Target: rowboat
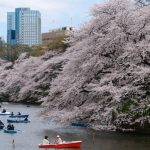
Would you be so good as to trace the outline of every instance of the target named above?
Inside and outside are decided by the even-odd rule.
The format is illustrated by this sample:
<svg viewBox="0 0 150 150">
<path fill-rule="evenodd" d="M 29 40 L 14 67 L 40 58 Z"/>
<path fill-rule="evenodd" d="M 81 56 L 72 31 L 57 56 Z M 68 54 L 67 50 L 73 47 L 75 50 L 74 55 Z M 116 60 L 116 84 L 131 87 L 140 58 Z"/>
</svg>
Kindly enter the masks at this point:
<svg viewBox="0 0 150 150">
<path fill-rule="evenodd" d="M 85 123 L 78 122 L 75 122 L 71 123 L 71 126 L 82 127 L 87 128 L 85 127 L 89 127 L 89 125 Z"/>
<path fill-rule="evenodd" d="M 13 118 L 28 118 L 29 115 L 11 115 L 8 117 Z"/>
<path fill-rule="evenodd" d="M 12 119 L 7 119 L 7 122 L 10 123 L 29 123 L 30 121 L 29 120 L 25 120 L 20 118 L 10 118 Z"/>
<path fill-rule="evenodd" d="M 12 113 L 8 112 L 3 113 L 5 112 L 0 112 L 0 115 L 10 115 Z"/>
<path fill-rule="evenodd" d="M 0 129 L 1 131 L 4 127 L 4 125 L 0 125 Z"/>
<path fill-rule="evenodd" d="M 5 127 L 4 123 L 0 120 L 0 130 L 4 128 Z"/>
<path fill-rule="evenodd" d="M 80 148 L 82 143 L 82 141 L 70 141 L 72 142 L 67 142 L 60 144 L 52 144 L 44 145 L 40 144 L 39 147 L 40 148 Z"/>
<path fill-rule="evenodd" d="M 4 133 L 7 133 L 14 134 L 18 132 L 15 130 L 10 130 L 4 129 Z"/>
</svg>

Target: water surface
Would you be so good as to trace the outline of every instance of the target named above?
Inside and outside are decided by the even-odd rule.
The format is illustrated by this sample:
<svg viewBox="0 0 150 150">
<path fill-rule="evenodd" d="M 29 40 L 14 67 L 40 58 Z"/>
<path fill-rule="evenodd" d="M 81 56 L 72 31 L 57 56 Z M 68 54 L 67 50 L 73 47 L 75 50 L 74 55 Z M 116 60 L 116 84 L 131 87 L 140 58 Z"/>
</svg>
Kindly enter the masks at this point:
<svg viewBox="0 0 150 150">
<path fill-rule="evenodd" d="M 18 111 L 30 114 L 29 120 L 30 118 L 31 122 L 32 123 L 24 124 L 14 124 L 19 133 L 12 135 L 5 133 L 2 132 L 4 131 L 0 131 L 0 150 L 39 150 L 38 145 L 42 140 L 45 135 L 49 136 L 50 141 L 54 141 L 57 134 L 58 136 L 58 134 L 66 141 L 77 140 L 81 140 L 83 141 L 82 150 L 150 150 L 150 136 L 146 135 L 141 135 L 110 133 L 94 132 L 91 130 L 80 128 L 69 127 L 67 128 L 61 127 L 57 124 L 49 121 L 43 120 L 43 119 L 39 117 L 39 113 L 41 110 L 41 108 L 37 106 L 33 106 L 27 107 L 24 105 L 4 104 L 3 107 L 5 107 L 8 111 L 12 111 L 15 113 L 20 112 Z M 0 120 L 2 120 L 7 125 L 6 121 L 8 117 L 6 116 L 0 116 Z M 11 144 L 13 139 L 15 140 L 15 145 Z M 72 150 L 74 149 L 70 149 L 68 150 Z"/>
</svg>

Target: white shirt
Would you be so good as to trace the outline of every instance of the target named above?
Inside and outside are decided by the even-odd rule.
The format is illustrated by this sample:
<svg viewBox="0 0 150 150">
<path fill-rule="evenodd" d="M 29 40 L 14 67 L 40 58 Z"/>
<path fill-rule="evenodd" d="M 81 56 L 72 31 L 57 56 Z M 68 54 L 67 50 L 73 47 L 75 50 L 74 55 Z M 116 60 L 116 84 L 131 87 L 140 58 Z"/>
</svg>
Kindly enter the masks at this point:
<svg viewBox="0 0 150 150">
<path fill-rule="evenodd" d="M 48 145 L 49 143 L 50 142 L 46 139 L 43 140 L 43 145 Z"/>
<path fill-rule="evenodd" d="M 59 138 L 61 137 L 57 138 L 57 144 L 62 144 L 63 142 L 61 138 Z"/>
</svg>

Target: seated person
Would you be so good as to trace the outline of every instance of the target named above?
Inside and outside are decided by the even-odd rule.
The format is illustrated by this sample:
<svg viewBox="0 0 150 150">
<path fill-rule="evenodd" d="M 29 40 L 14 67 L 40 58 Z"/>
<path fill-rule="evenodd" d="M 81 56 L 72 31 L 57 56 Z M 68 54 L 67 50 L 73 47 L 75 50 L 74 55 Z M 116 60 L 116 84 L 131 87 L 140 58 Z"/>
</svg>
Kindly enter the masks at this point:
<svg viewBox="0 0 150 150">
<path fill-rule="evenodd" d="M 27 116 L 24 120 L 24 121 L 28 121 L 28 120 Z"/>
<path fill-rule="evenodd" d="M 4 125 L 2 121 L 0 119 L 0 125 Z"/>
<path fill-rule="evenodd" d="M 4 124 L 0 119 L 0 129 L 3 129 L 4 128 Z"/>
<path fill-rule="evenodd" d="M 7 126 L 7 130 L 12 130 L 13 129 L 11 124 L 9 123 Z"/>
<path fill-rule="evenodd" d="M 44 138 L 42 144 L 44 145 L 48 145 L 49 143 L 48 136 L 44 136 L 46 137 Z"/>
<path fill-rule="evenodd" d="M 21 115 L 20 111 L 19 113 L 18 111 L 18 115 Z"/>
<path fill-rule="evenodd" d="M 59 137 L 61 136 L 57 135 L 56 144 L 62 144 L 63 142 L 63 140 Z"/>
<path fill-rule="evenodd" d="M 6 111 L 6 109 L 4 109 L 3 108 L 2 113 L 5 113 Z"/>
<path fill-rule="evenodd" d="M 14 130 L 14 125 L 12 123 L 11 128 L 11 130 Z"/>
<path fill-rule="evenodd" d="M 11 112 L 11 116 L 14 116 L 14 114 L 15 113 Z"/>
</svg>

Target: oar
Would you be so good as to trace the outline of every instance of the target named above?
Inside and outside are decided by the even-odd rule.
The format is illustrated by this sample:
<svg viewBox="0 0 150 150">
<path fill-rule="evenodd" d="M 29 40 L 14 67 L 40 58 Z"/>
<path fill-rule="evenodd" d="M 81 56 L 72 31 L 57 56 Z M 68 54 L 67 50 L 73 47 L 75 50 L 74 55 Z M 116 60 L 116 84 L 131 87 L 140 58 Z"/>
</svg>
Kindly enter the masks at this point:
<svg viewBox="0 0 150 150">
<path fill-rule="evenodd" d="M 95 137 L 95 133 L 93 132 L 92 136 L 93 146 L 93 150 L 94 150 Z"/>
<path fill-rule="evenodd" d="M 22 132 L 22 130 L 16 129 L 16 131 Z M 3 130 L 7 129 L 8 128 L 4 127 Z"/>
</svg>

